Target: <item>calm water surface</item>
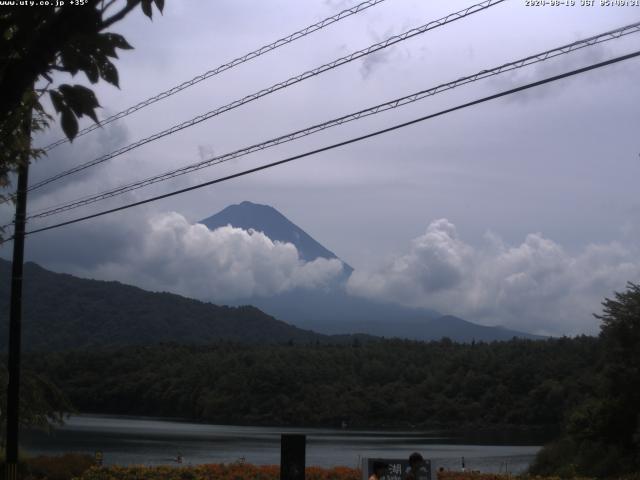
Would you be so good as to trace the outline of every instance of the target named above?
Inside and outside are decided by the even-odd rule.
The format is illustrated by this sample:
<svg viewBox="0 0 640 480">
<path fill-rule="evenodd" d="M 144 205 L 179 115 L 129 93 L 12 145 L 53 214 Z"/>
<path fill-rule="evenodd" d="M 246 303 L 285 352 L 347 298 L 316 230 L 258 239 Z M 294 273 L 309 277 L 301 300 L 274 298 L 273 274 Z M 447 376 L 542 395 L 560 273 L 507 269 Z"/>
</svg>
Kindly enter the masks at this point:
<svg viewBox="0 0 640 480">
<path fill-rule="evenodd" d="M 527 468 L 540 447 L 536 445 L 507 445 L 485 440 L 468 440 L 434 431 L 408 432 L 388 431 L 225 426 L 133 417 L 81 415 L 71 417 L 63 427 L 48 435 L 40 432 L 23 433 L 22 442 L 26 450 L 33 454 L 59 454 L 72 451 L 93 454 L 99 450 L 103 452 L 105 464 L 129 465 L 134 464 L 150 465 L 173 464 L 178 453 L 182 454 L 184 464 L 232 462 L 241 459 L 253 464 L 280 464 L 280 435 L 284 433 L 301 433 L 307 436 L 307 465 L 330 466 L 358 466 L 362 457 L 403 458 L 416 450 L 431 459 L 434 468 L 460 469 L 461 457 L 465 458 L 466 468 L 488 472 L 520 472 Z"/>
</svg>

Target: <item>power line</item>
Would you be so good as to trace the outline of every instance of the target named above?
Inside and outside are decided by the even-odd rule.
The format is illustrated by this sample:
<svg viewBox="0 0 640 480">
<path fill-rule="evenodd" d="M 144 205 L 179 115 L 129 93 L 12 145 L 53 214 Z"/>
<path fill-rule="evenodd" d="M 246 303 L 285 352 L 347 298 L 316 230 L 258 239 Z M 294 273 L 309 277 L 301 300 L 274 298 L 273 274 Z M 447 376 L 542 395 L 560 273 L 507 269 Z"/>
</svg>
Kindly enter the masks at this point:
<svg viewBox="0 0 640 480">
<path fill-rule="evenodd" d="M 29 187 L 29 191 L 34 190 L 62 178 L 99 164 L 130 151 L 141 146 L 195 125 L 216 116 L 307 79 L 316 76 L 345 64 L 413 37 L 481 11 L 482 11 L 506 0 L 484 0 L 484 1 L 416 28 L 411 29 L 399 35 L 393 36 L 385 40 L 316 68 L 305 72 L 228 104 L 157 133 L 107 154 L 43 180 Z"/>
<path fill-rule="evenodd" d="M 320 21 L 241 56 L 225 64 L 219 66 L 180 84 L 138 103 L 103 120 L 96 124 L 92 124 L 78 132 L 76 138 L 84 135 L 103 126 L 125 117 L 152 104 L 162 100 L 205 80 L 276 49 L 324 28 L 343 19 L 363 11 L 386 0 L 368 0 Z M 44 147 L 44 151 L 49 151 L 60 145 L 70 141 L 66 138 L 62 138 Z"/>
<path fill-rule="evenodd" d="M 42 218 L 91 204 L 149 186 L 156 183 L 212 166 L 243 156 L 304 137 L 339 125 L 415 102 L 462 85 L 544 61 L 562 55 L 590 46 L 601 43 L 634 33 L 640 32 L 640 21 L 632 24 L 567 44 L 556 48 L 539 53 L 489 69 L 446 83 L 380 104 L 287 134 L 197 163 L 176 169 L 97 194 L 87 196 L 33 213 L 26 219 Z"/>
<path fill-rule="evenodd" d="M 530 83 L 450 108 L 409 121 L 330 145 L 237 173 L 143 200 L 78 218 L 25 232 L 26 235 L 37 233 L 84 221 L 156 201 L 233 179 L 320 153 L 351 144 L 396 130 L 456 111 L 539 86 L 610 65 L 636 57 L 640 56 L 640 50 L 632 53 L 614 58 Z"/>
</svg>

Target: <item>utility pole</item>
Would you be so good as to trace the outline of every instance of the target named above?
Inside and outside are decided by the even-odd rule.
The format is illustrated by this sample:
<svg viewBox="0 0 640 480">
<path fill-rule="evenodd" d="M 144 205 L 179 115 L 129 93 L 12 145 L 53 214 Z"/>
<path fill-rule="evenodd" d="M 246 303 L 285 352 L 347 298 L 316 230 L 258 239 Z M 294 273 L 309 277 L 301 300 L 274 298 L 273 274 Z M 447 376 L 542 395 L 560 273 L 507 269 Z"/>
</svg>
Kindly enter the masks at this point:
<svg viewBox="0 0 640 480">
<path fill-rule="evenodd" d="M 31 114 L 30 111 L 25 121 L 25 130 L 28 140 L 27 147 L 18 169 L 15 219 L 13 241 L 13 251 L 11 289 L 9 341 L 7 399 L 6 450 L 6 480 L 18 480 L 19 413 L 21 337 L 22 303 L 22 291 L 26 205 L 27 201 L 28 173 L 30 156 Z"/>
</svg>

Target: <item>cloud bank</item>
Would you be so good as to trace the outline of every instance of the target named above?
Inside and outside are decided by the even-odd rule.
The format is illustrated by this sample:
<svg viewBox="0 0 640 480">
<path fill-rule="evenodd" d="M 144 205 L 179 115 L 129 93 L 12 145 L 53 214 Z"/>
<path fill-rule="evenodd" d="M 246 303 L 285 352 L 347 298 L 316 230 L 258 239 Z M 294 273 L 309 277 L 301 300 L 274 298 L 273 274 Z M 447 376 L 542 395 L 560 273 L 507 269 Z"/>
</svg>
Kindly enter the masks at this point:
<svg viewBox="0 0 640 480">
<path fill-rule="evenodd" d="M 408 252 L 396 256 L 376 270 L 354 272 L 348 283 L 348 291 L 354 295 L 387 300 L 407 305 L 433 308 L 488 325 L 501 324 L 508 327 L 537 333 L 558 335 L 597 332 L 598 322 L 591 314 L 601 312 L 600 302 L 615 291 L 624 289 L 626 281 L 640 281 L 640 262 L 636 253 L 616 242 L 601 245 L 591 244 L 575 255 L 569 254 L 558 244 L 539 233 L 529 234 L 519 246 L 508 246 L 499 237 L 490 233 L 485 236 L 485 243 L 479 247 L 474 247 L 463 242 L 458 236 L 455 225 L 444 218 L 431 223 L 424 234 L 412 241 Z"/>
<path fill-rule="evenodd" d="M 254 296 L 269 296 L 294 288 L 321 288 L 342 272 L 342 263 L 335 259 L 317 259 L 311 262 L 301 260 L 296 247 L 289 243 L 274 242 L 261 232 L 249 231 L 229 226 L 211 231 L 203 224 L 190 224 L 182 215 L 172 212 L 153 216 L 136 236 L 132 238 L 125 252 L 115 261 L 103 263 L 88 273 L 95 277 L 122 281 L 157 291 L 170 291 L 197 298 L 219 302 Z"/>
</svg>

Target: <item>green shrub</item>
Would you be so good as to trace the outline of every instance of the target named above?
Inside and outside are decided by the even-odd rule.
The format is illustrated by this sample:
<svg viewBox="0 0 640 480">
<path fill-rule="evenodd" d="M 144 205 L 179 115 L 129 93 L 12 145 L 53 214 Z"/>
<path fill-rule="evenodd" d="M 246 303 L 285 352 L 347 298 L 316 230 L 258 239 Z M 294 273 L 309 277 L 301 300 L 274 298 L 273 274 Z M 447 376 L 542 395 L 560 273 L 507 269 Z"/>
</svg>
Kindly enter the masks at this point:
<svg viewBox="0 0 640 480">
<path fill-rule="evenodd" d="M 529 473 L 538 476 L 559 476 L 563 478 L 570 478 L 575 477 L 577 473 L 575 465 L 570 463 L 569 460 L 575 457 L 577 450 L 577 446 L 571 438 L 564 437 L 543 447 L 538 453 L 534 461 L 529 468 Z"/>
</svg>

